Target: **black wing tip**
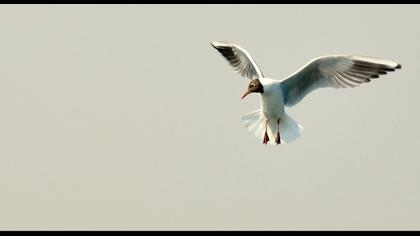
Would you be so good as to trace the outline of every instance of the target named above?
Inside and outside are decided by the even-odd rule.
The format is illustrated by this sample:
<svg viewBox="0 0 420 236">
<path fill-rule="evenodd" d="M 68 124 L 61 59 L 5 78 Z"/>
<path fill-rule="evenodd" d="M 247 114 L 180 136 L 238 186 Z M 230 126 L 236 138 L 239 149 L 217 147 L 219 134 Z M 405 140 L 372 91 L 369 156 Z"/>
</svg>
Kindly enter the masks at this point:
<svg viewBox="0 0 420 236">
<path fill-rule="evenodd" d="M 221 47 L 220 43 L 222 42 L 220 41 L 211 41 L 210 44 L 215 48 L 220 48 Z"/>
<path fill-rule="evenodd" d="M 394 68 L 397 69 L 401 69 L 403 67 L 401 66 L 403 65 L 399 64 Z"/>
<path fill-rule="evenodd" d="M 217 49 L 216 44 L 215 46 L 215 41 L 210 41 L 212 42 L 209 42 L 212 47 L 216 49 Z"/>
<path fill-rule="evenodd" d="M 211 41 L 210 43 L 213 47 L 217 49 L 230 48 L 234 47 L 235 46 L 231 43 L 224 41 Z"/>
</svg>

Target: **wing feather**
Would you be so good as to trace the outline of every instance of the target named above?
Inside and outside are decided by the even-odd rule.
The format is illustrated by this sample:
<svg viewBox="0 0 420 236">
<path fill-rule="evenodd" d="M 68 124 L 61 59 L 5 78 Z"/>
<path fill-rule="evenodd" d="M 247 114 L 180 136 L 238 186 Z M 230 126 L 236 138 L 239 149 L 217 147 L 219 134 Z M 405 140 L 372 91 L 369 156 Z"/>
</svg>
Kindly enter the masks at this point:
<svg viewBox="0 0 420 236">
<path fill-rule="evenodd" d="M 239 46 L 235 44 L 226 42 L 218 41 L 215 41 L 210 44 L 221 53 L 230 64 L 233 68 L 235 72 L 246 78 L 253 79 L 264 77 L 263 73 L 262 73 L 255 62 L 252 58 L 249 53 Z"/>
<path fill-rule="evenodd" d="M 327 87 L 339 88 L 356 87 L 363 83 L 367 83 L 376 78 L 401 68 L 401 65 L 393 61 L 376 58 L 360 56 L 331 55 L 333 56 L 325 56 L 314 59 L 292 75 L 281 82 L 281 85 L 283 93 L 284 102 L 286 106 L 292 106 L 296 104 L 304 98 L 308 94 L 315 89 Z"/>
</svg>

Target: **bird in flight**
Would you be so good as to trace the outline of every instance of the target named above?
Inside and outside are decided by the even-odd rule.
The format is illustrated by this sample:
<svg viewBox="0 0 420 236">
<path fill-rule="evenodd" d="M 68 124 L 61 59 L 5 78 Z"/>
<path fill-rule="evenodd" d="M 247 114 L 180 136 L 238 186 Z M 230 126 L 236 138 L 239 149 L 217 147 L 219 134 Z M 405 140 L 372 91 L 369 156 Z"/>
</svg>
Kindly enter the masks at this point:
<svg viewBox="0 0 420 236">
<path fill-rule="evenodd" d="M 235 72 L 242 76 L 251 80 L 246 91 L 242 96 L 241 99 L 252 93 L 258 93 L 260 96 L 261 108 L 247 114 L 241 118 L 248 130 L 254 133 L 265 144 L 280 144 L 284 141 L 290 143 L 300 137 L 303 127 L 289 116 L 285 112 L 284 106 L 290 107 L 295 105 L 301 101 L 307 94 L 319 88 L 331 87 L 334 88 L 342 88 L 355 87 L 363 83 L 367 83 L 383 75 L 401 68 L 401 65 L 393 61 L 370 57 L 361 56 L 339 55 L 329 55 L 316 58 L 312 60 L 296 72 L 283 80 L 277 80 L 265 77 L 249 53 L 238 45 L 232 43 L 221 41 L 214 41 L 210 44 L 224 56 L 233 68 Z"/>
</svg>

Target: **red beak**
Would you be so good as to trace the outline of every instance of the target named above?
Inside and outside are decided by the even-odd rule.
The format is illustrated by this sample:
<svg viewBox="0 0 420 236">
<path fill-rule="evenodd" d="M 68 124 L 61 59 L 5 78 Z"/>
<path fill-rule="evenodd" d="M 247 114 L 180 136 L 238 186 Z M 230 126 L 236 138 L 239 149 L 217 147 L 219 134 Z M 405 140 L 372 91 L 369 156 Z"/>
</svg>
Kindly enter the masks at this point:
<svg viewBox="0 0 420 236">
<path fill-rule="evenodd" d="M 247 95 L 251 93 L 251 91 L 247 90 L 249 91 L 247 91 L 242 95 L 241 99 L 245 98 Z"/>
</svg>

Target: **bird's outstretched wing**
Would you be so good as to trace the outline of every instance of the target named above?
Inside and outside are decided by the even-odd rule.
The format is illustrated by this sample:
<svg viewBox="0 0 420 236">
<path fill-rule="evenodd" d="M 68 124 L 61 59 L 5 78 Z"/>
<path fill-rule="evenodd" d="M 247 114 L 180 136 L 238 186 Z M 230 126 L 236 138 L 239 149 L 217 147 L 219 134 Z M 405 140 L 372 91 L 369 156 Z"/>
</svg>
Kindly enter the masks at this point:
<svg viewBox="0 0 420 236">
<path fill-rule="evenodd" d="M 246 78 L 253 79 L 263 77 L 263 74 L 257 65 L 248 52 L 247 52 L 242 48 L 235 44 L 221 41 L 215 41 L 210 44 L 216 49 L 229 61 L 230 65 L 234 68 L 235 72 Z"/>
<path fill-rule="evenodd" d="M 314 59 L 298 71 L 289 77 L 280 82 L 283 92 L 284 104 L 287 106 L 292 106 L 296 104 L 312 91 L 319 88 L 328 87 L 339 88 L 354 87 L 364 83 L 370 82 L 371 80 L 401 68 L 401 65 L 392 61 L 369 57 L 357 56 L 331 55 L 333 56 L 325 56 Z"/>
</svg>

